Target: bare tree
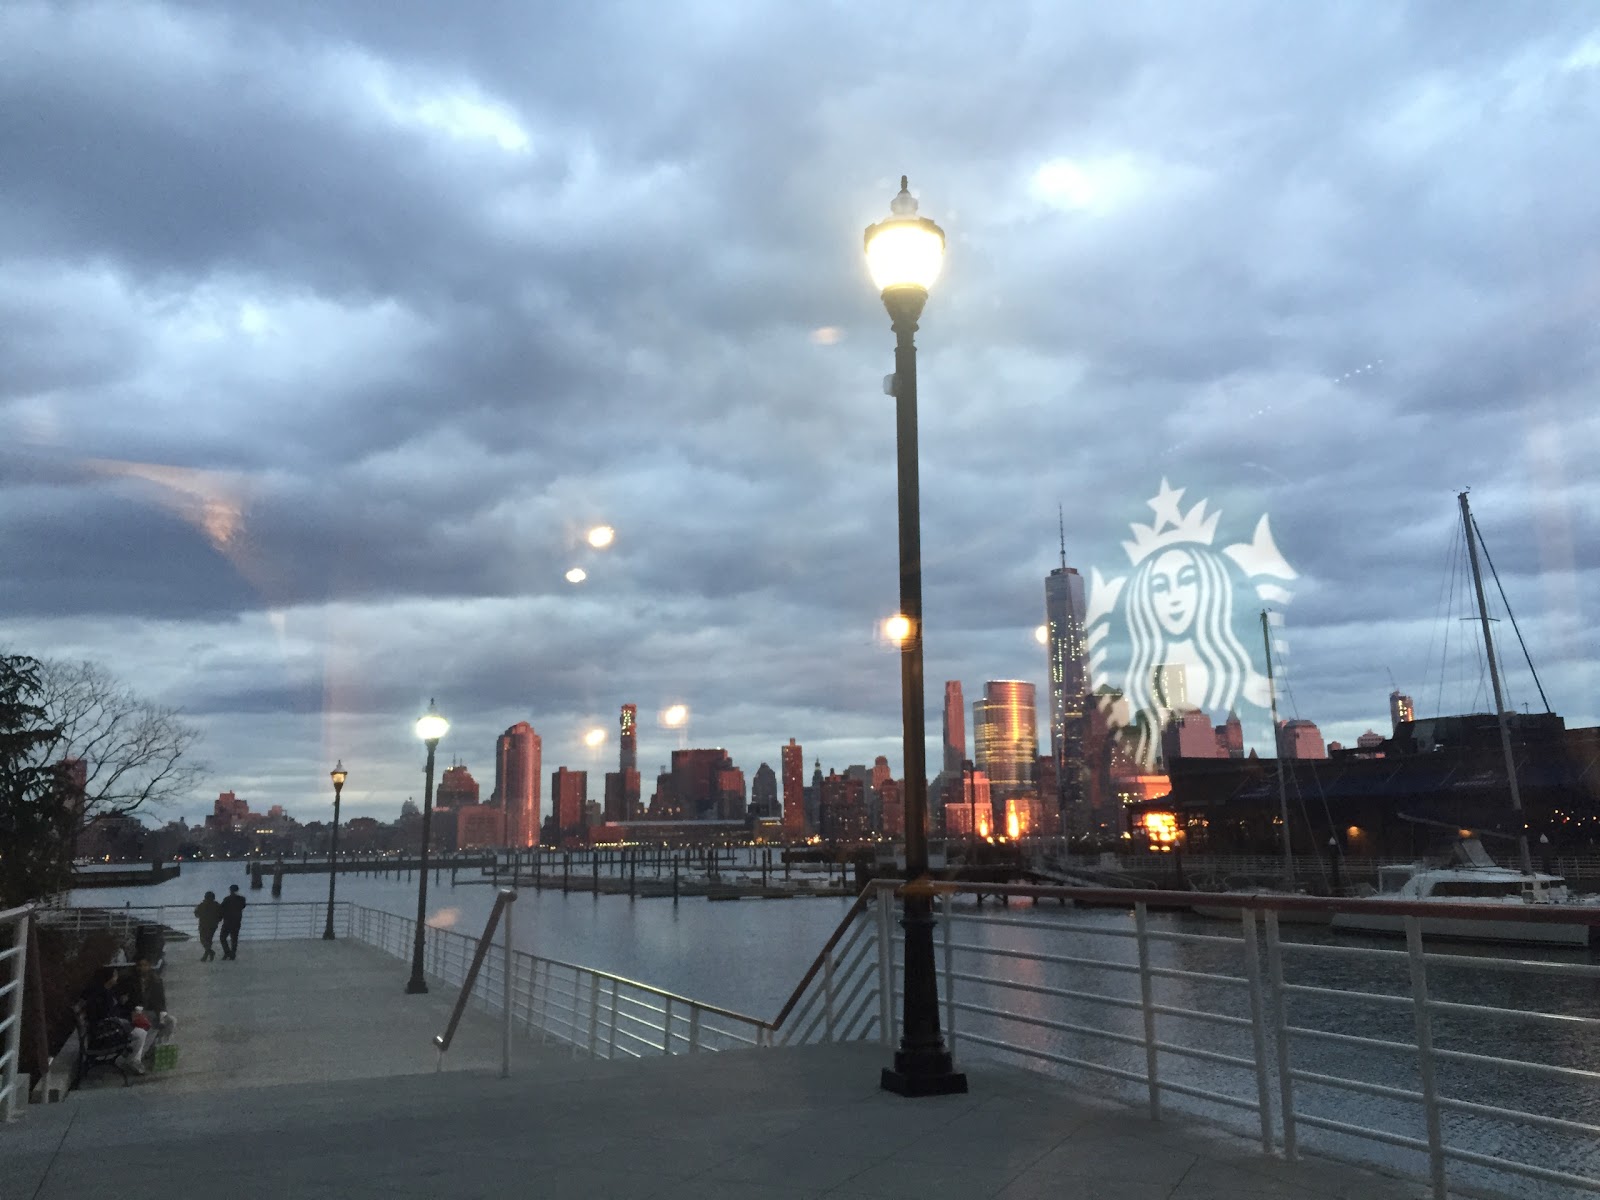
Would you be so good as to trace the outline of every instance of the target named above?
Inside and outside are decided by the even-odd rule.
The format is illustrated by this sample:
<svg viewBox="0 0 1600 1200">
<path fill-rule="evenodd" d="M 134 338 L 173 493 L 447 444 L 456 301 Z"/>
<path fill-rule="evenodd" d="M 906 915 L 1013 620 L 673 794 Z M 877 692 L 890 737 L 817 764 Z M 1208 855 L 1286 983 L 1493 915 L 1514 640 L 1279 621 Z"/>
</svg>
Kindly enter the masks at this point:
<svg viewBox="0 0 1600 1200">
<path fill-rule="evenodd" d="M 201 734 L 174 709 L 160 706 L 140 696 L 94 662 L 45 661 L 40 672 L 40 702 L 50 725 L 60 732 L 53 753 L 81 774 L 82 796 L 81 820 L 84 825 L 103 817 L 124 815 L 186 796 L 204 773 L 204 767 L 188 756 Z"/>
</svg>

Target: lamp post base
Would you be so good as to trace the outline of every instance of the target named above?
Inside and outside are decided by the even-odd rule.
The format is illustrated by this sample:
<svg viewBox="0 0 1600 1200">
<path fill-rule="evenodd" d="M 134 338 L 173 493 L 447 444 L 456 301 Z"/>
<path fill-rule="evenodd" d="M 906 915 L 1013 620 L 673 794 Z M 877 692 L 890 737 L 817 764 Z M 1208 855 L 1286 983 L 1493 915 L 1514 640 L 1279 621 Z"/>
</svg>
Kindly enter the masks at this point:
<svg viewBox="0 0 1600 1200">
<path fill-rule="evenodd" d="M 895 1067 L 882 1069 L 880 1087 L 884 1090 L 909 1098 L 961 1094 L 969 1092 L 966 1074 L 952 1070 L 952 1060 L 948 1053 L 929 1056 L 932 1061 L 910 1061 L 910 1055 L 897 1054 Z"/>
<path fill-rule="evenodd" d="M 419 977 L 414 976 L 408 982 L 405 989 L 406 994 L 424 994 L 428 993 L 428 988 L 424 980 Z"/>
<path fill-rule="evenodd" d="M 322 935 L 322 940 L 335 940 L 335 934 L 332 928 L 330 927 L 325 929 Z"/>
</svg>

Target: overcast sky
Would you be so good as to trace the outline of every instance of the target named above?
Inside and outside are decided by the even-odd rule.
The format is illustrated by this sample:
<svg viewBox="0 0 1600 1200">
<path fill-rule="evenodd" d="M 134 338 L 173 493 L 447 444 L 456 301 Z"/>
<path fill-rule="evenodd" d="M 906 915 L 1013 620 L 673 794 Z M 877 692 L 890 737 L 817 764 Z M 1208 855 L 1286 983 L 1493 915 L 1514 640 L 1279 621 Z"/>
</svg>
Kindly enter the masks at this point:
<svg viewBox="0 0 1600 1200">
<path fill-rule="evenodd" d="M 335 757 L 351 770 L 346 809 L 387 818 L 420 789 L 422 753 L 409 728 L 431 695 L 455 725 L 442 747 L 492 787 L 494 735 L 523 719 L 543 735 L 545 769 L 612 765 L 618 704 L 639 704 L 646 779 L 679 743 L 655 715 L 675 701 L 691 708 L 688 745 L 725 745 L 749 776 L 792 735 L 827 767 L 899 758 L 899 662 L 876 628 L 897 606 L 892 334 L 861 262 L 861 229 L 885 215 L 901 174 L 949 236 L 948 260 L 919 332 L 929 728 L 936 740 L 942 680 L 1044 679 L 1043 575 L 1058 562 L 1057 505 L 1072 565 L 1122 576 L 1126 541 L 1164 479 L 1221 514 L 1216 544 L 1246 541 L 1263 513 L 1295 578 L 1284 612 L 1286 713 L 1316 720 L 1330 739 L 1386 728 L 1391 677 L 1425 714 L 1489 708 L 1452 569 L 1460 488 L 1472 503 L 1553 706 L 1572 726 L 1600 723 L 1596 585 L 1600 580 L 1600 167 L 1600 12 L 1588 5 L 1392 4 L 491 3 L 7 3 L 0 25 L 0 643 L 45 657 L 92 657 L 204 728 L 205 788 L 166 815 L 198 819 L 219 789 L 311 819 L 326 816 Z M 1507 655 L 1514 705 L 1541 706 L 1514 644 Z M 597 521 L 618 531 L 603 554 L 583 542 Z M 598 754 L 581 743 L 597 723 L 613 736 Z"/>
</svg>

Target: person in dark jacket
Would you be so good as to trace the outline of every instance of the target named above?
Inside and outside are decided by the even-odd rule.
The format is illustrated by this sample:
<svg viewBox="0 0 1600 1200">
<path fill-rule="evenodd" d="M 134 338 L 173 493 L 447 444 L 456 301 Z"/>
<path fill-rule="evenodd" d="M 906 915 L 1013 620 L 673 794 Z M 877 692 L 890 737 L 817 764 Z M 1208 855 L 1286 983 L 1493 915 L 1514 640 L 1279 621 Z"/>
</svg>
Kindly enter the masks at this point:
<svg viewBox="0 0 1600 1200">
<path fill-rule="evenodd" d="M 245 898 L 239 891 L 238 885 L 230 885 L 229 895 L 220 902 L 221 918 L 221 940 L 225 959 L 236 959 L 238 939 L 242 923 L 242 915 L 247 902 Z"/>
<path fill-rule="evenodd" d="M 217 902 L 214 891 L 206 891 L 204 900 L 193 910 L 198 923 L 198 935 L 204 951 L 201 961 L 210 961 L 216 958 L 213 940 L 217 928 L 222 919 L 222 906 Z"/>
</svg>

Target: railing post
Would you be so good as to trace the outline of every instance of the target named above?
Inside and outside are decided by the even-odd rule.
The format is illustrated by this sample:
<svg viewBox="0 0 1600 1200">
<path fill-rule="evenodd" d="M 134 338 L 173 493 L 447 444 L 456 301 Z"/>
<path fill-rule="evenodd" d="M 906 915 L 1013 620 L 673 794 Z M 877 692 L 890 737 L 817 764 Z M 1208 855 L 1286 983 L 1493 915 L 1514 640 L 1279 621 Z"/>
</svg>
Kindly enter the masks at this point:
<svg viewBox="0 0 1600 1200">
<path fill-rule="evenodd" d="M 1153 978 L 1150 972 L 1150 947 L 1146 904 L 1142 901 L 1135 904 L 1135 923 L 1147 1072 L 1149 1104 L 1152 1120 L 1161 1120 L 1161 1108 L 1153 985 Z"/>
<path fill-rule="evenodd" d="M 956 1050 L 956 1023 L 953 928 L 953 892 L 946 891 L 941 898 L 943 953 L 944 959 L 946 1015 L 945 1028 L 946 1045 L 953 1057 Z"/>
<path fill-rule="evenodd" d="M 273 939 L 278 940 L 280 936 L 281 906 L 273 905 Z"/>
<path fill-rule="evenodd" d="M 607 1061 L 614 1060 L 616 1056 L 616 1042 L 619 1006 L 619 997 L 620 983 L 613 978 L 607 1050 Z"/>
<path fill-rule="evenodd" d="M 834 1041 L 835 1029 L 834 994 L 834 965 L 833 952 L 830 947 L 824 955 L 824 991 L 825 1039 L 830 1044 Z"/>
<path fill-rule="evenodd" d="M 1241 917 L 1251 1016 L 1251 1026 L 1262 1151 L 1271 1155 L 1273 1147 L 1272 1118 L 1267 1066 L 1266 1020 L 1257 932 L 1257 918 L 1254 909 L 1241 908 Z"/>
<path fill-rule="evenodd" d="M 672 1024 L 672 999 L 667 997 L 665 1004 L 663 1027 L 663 1042 L 662 1051 L 664 1056 L 670 1056 L 671 1052 Z"/>
<path fill-rule="evenodd" d="M 700 1024 L 701 1012 L 698 1005 L 691 1007 L 690 1016 L 689 1050 L 692 1055 L 700 1051 Z"/>
<path fill-rule="evenodd" d="M 877 895 L 878 982 L 879 1004 L 880 1043 L 888 1048 L 895 1045 L 893 990 L 893 948 L 892 919 L 893 893 L 891 887 L 879 887 Z"/>
<path fill-rule="evenodd" d="M 1265 924 L 1268 964 L 1268 974 L 1273 1004 L 1277 1067 L 1279 1079 L 1279 1098 L 1285 1159 L 1292 1162 L 1298 1158 L 1289 1027 L 1288 998 L 1284 982 L 1278 918 L 1275 911 L 1269 910 L 1265 915 Z"/>
<path fill-rule="evenodd" d="M 503 909 L 503 1000 L 502 1051 L 501 1078 L 509 1078 L 513 1015 L 513 964 L 512 913 L 514 905 L 508 902 Z"/>
<path fill-rule="evenodd" d="M 1437 1101 L 1431 1033 L 1431 1016 L 1427 991 L 1426 970 L 1419 918 L 1406 916 L 1404 922 L 1409 958 L 1419 1062 L 1419 1072 L 1429 1150 L 1430 1178 L 1435 1200 L 1447 1200 L 1441 1117 Z"/>
<path fill-rule="evenodd" d="M 590 981 L 591 989 L 589 1007 L 589 1026 L 588 1053 L 591 1059 L 595 1058 L 598 1040 L 599 1001 L 600 983 L 599 977 L 595 972 L 590 972 Z"/>
</svg>

